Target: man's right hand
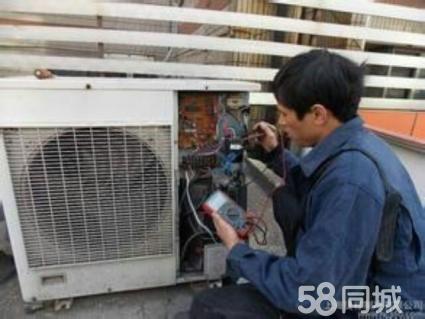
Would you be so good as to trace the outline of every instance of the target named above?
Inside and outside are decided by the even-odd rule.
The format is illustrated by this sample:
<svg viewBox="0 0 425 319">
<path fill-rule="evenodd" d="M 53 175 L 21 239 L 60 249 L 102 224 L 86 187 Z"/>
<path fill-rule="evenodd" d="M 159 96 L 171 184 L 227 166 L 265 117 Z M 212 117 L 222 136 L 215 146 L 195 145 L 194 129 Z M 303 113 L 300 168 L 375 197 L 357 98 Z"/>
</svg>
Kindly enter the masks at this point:
<svg viewBox="0 0 425 319">
<path fill-rule="evenodd" d="M 276 148 L 279 144 L 278 137 L 278 132 L 276 128 L 276 127 L 269 123 L 262 121 L 257 123 L 253 126 L 253 130 L 263 134 L 262 136 L 258 138 L 258 142 L 263 148 L 266 152 L 270 152 Z"/>
</svg>

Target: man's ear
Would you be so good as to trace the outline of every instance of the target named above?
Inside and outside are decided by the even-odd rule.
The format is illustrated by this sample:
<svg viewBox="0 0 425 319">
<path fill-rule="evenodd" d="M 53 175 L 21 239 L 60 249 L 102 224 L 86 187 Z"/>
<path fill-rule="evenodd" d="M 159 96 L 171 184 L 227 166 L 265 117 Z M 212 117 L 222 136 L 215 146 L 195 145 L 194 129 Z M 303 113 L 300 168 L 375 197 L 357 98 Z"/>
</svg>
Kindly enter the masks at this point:
<svg viewBox="0 0 425 319">
<path fill-rule="evenodd" d="M 311 108 L 311 112 L 313 116 L 313 120 L 315 123 L 316 124 L 321 126 L 326 124 L 328 122 L 329 118 L 329 110 L 325 108 L 322 104 L 314 104 Z"/>
</svg>

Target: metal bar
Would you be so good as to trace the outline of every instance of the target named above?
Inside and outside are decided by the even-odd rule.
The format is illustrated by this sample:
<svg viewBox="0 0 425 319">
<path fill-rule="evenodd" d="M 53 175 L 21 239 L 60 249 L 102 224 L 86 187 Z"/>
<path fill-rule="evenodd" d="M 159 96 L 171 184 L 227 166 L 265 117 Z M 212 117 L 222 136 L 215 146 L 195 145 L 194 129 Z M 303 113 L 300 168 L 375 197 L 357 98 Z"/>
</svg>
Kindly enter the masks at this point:
<svg viewBox="0 0 425 319">
<path fill-rule="evenodd" d="M 0 11 L 11 12 L 50 14 L 80 15 L 129 18 L 167 21 L 189 22 L 193 23 L 225 25 L 270 30 L 294 32 L 327 36 L 361 39 L 380 43 L 384 42 L 418 46 L 425 46 L 425 34 L 413 33 L 385 30 L 356 26 L 349 26 L 279 17 L 273 17 L 255 14 L 237 13 L 211 10 L 136 4 L 110 3 L 75 3 L 71 7 L 70 3 L 66 3 L 49 0 L 40 1 L 32 0 L 16 0 L 12 2 L 0 3 Z"/>
<path fill-rule="evenodd" d="M 72 28 L 37 26 L 0 26 L 0 40 L 4 40 L 11 41 L 9 45 L 16 46 L 17 41 L 42 41 L 43 46 L 49 47 L 43 41 L 53 41 L 77 43 L 90 43 L 94 44 L 99 42 L 114 44 L 165 47 L 172 47 L 193 49 L 200 50 L 210 50 L 232 52 L 242 52 L 290 57 L 303 52 L 313 49 L 314 46 L 298 45 L 268 41 L 238 39 L 199 35 L 172 34 L 160 32 L 149 32 L 114 30 L 105 30 L 85 28 Z M 425 68 L 425 57 L 419 57 L 404 55 L 366 52 L 351 50 L 329 50 L 341 54 L 358 62 L 365 62 L 369 64 Z"/>
<path fill-rule="evenodd" d="M 202 77 L 251 80 L 262 81 L 271 81 L 276 73 L 278 69 L 243 67 L 237 67 L 218 65 L 202 65 L 186 63 L 151 62 L 131 61 L 119 61 L 111 59 L 81 58 L 76 58 L 52 56 L 16 55 L 0 54 L 0 67 L 8 67 L 23 70 L 31 70 L 39 68 L 43 68 L 63 70 L 72 70 L 127 73 L 131 71 L 132 73 L 151 74 L 196 77 Z M 421 89 L 425 88 L 425 79 L 414 79 L 399 77 L 371 76 L 366 76 L 366 86 L 400 88 L 410 88 Z"/>
</svg>

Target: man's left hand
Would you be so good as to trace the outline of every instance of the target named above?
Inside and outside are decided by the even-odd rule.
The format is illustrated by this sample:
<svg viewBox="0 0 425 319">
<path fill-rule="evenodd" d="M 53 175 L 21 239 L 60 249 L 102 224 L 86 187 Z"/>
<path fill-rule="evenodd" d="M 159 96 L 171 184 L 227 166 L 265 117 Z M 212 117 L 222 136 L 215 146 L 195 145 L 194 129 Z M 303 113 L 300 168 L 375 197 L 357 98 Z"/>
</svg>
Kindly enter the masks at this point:
<svg viewBox="0 0 425 319">
<path fill-rule="evenodd" d="M 225 245 L 229 250 L 233 248 L 233 246 L 234 246 L 239 243 L 243 243 L 243 242 L 239 237 L 235 229 L 224 219 L 217 212 L 213 212 L 211 215 L 213 221 L 218 235 Z"/>
</svg>

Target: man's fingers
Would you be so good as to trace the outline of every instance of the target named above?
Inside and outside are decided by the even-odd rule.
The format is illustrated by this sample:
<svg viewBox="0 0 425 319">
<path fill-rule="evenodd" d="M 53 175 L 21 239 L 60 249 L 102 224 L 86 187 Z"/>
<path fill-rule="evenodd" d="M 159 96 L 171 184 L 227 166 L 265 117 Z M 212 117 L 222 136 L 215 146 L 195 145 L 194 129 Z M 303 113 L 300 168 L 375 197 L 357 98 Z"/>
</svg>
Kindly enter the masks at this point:
<svg viewBox="0 0 425 319">
<path fill-rule="evenodd" d="M 259 141 L 262 143 L 268 143 L 265 141 L 272 139 L 272 140 L 277 139 L 277 131 L 276 127 L 266 122 L 260 122 L 255 125 L 253 129 L 258 132 L 260 132 L 263 134 L 260 138 L 259 136 Z"/>
<path fill-rule="evenodd" d="M 221 228 L 223 224 L 224 220 L 215 210 L 211 215 L 211 217 L 215 226 L 216 229 Z"/>
<path fill-rule="evenodd" d="M 210 215 L 213 220 L 213 221 L 217 219 L 218 218 L 220 218 L 219 214 L 215 211 L 213 211 Z"/>
<path fill-rule="evenodd" d="M 261 122 L 257 122 L 253 127 L 253 130 L 256 131 L 264 131 L 268 129 L 267 124 L 266 122 L 262 121 Z"/>
<path fill-rule="evenodd" d="M 247 211 L 246 215 L 245 217 L 247 221 L 251 222 L 256 219 L 258 218 L 257 214 L 253 213 L 255 212 Z"/>
<path fill-rule="evenodd" d="M 277 130 L 277 128 L 273 125 L 267 122 L 262 121 L 257 123 L 253 126 L 253 130 L 260 130 L 267 134 L 273 135 L 276 134 Z"/>
<path fill-rule="evenodd" d="M 262 121 L 253 126 L 255 131 L 263 133 L 263 135 L 257 140 L 259 140 L 259 144 L 268 152 L 272 150 L 276 147 L 278 146 L 278 136 L 276 127 L 269 123 Z"/>
<path fill-rule="evenodd" d="M 214 211 L 211 215 L 211 216 L 216 227 L 216 229 L 218 225 L 219 226 L 223 225 L 228 224 L 218 212 Z"/>
<path fill-rule="evenodd" d="M 213 212 L 211 215 L 214 224 L 216 229 L 219 233 L 223 231 L 234 231 L 234 229 L 232 225 L 226 220 L 217 212 Z"/>
</svg>

